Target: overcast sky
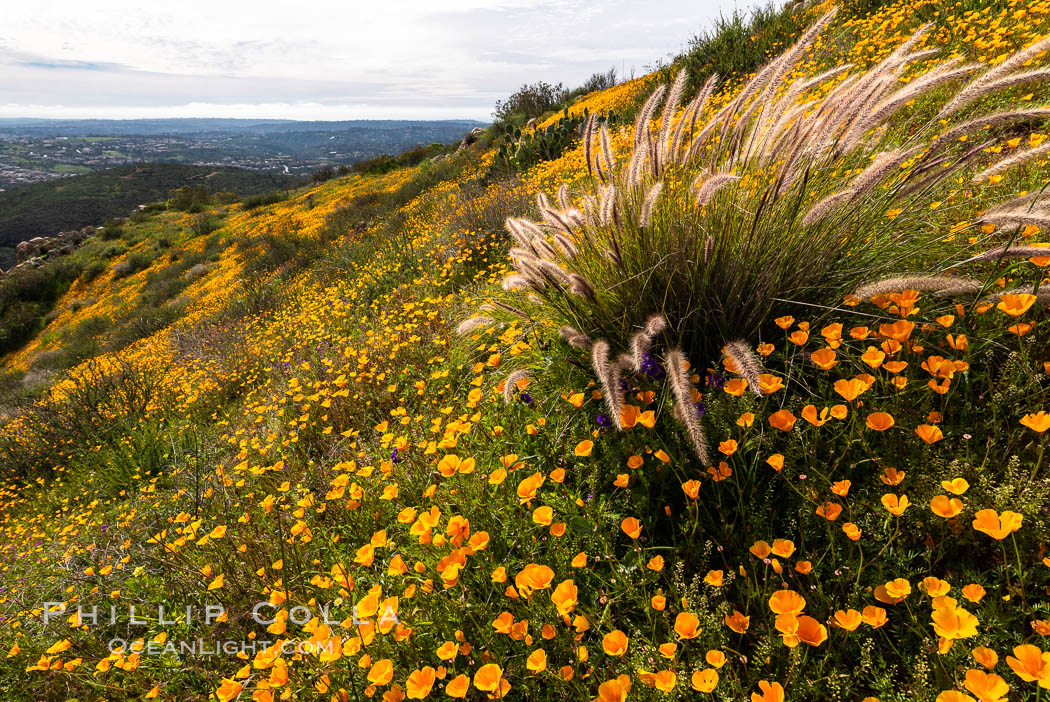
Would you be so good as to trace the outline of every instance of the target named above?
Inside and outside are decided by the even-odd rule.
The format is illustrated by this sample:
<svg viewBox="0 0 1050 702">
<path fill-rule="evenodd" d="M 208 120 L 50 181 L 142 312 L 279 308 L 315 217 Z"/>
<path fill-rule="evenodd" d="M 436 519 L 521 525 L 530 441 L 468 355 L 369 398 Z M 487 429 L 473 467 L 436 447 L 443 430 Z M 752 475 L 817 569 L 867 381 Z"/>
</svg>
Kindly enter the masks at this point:
<svg viewBox="0 0 1050 702">
<path fill-rule="evenodd" d="M 710 26 L 713 17 L 753 5 L 752 0 L 492 0 L 391 0 L 375 2 L 185 0 L 166 2 L 159 0 L 38 0 L 34 2 L 5 2 L 0 19 L 0 117 L 105 118 L 178 117 L 223 117 L 317 119 L 490 119 L 493 105 L 523 83 L 543 80 L 575 87 L 592 74 L 614 66 L 629 75 L 682 48 L 695 33 Z"/>
</svg>

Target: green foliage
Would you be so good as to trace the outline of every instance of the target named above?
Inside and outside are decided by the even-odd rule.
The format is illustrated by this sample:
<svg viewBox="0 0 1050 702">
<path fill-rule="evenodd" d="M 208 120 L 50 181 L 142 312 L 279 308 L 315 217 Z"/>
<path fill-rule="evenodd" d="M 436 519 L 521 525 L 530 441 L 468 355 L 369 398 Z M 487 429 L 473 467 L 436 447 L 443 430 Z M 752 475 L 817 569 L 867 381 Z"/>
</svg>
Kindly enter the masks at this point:
<svg viewBox="0 0 1050 702">
<path fill-rule="evenodd" d="M 114 266 L 113 271 L 114 279 L 118 279 L 132 275 L 149 267 L 155 257 L 156 251 L 135 251 L 128 255 L 125 260 Z"/>
<path fill-rule="evenodd" d="M 244 210 L 250 211 L 285 200 L 289 197 L 289 192 L 284 190 L 274 190 L 269 192 L 251 196 L 243 199 L 242 204 Z"/>
<path fill-rule="evenodd" d="M 455 150 L 455 145 L 449 145 L 437 143 L 427 145 L 414 148 L 394 156 L 385 154 L 355 163 L 352 167 L 353 172 L 362 174 L 381 175 L 400 168 L 416 166 L 426 160 L 448 154 Z"/>
<path fill-rule="evenodd" d="M 107 219 L 126 216 L 143 203 L 154 202 L 144 211 L 148 213 L 165 210 L 165 203 L 154 203 L 161 198 L 167 198 L 172 190 L 190 182 L 210 192 L 225 190 L 250 195 L 296 184 L 297 180 L 289 176 L 238 169 L 163 163 L 154 163 L 119 167 L 91 174 L 32 184 L 0 192 L 0 245 L 13 245 L 36 236 L 51 236 L 58 232 L 100 225 Z"/>
<path fill-rule="evenodd" d="M 494 127 L 498 145 L 491 168 L 493 172 L 506 174 L 523 172 L 540 162 L 556 159 L 581 136 L 583 126 L 589 114 L 587 110 L 580 114 L 570 116 L 566 107 L 562 116 L 555 122 L 542 129 L 522 129 L 509 123 L 503 123 Z M 598 116 L 596 122 L 600 125 L 611 122 L 606 116 Z"/>
<path fill-rule="evenodd" d="M 12 271 L 0 278 L 0 353 L 6 353 L 18 349 L 31 339 L 41 328 L 44 319 L 52 310 L 57 301 L 69 286 L 81 273 L 81 264 L 68 258 L 46 263 L 38 268 L 22 268 Z"/>
<path fill-rule="evenodd" d="M 508 123 L 513 122 L 522 123 L 532 118 L 536 118 L 547 112 L 565 100 L 568 94 L 562 84 L 552 85 L 543 81 L 530 84 L 524 84 L 505 101 L 498 101 L 493 113 L 497 123 Z"/>
<path fill-rule="evenodd" d="M 184 185 L 172 191 L 168 203 L 169 209 L 191 212 L 199 212 L 211 203 L 211 197 L 208 191 L 204 186 L 198 185 Z"/>
</svg>

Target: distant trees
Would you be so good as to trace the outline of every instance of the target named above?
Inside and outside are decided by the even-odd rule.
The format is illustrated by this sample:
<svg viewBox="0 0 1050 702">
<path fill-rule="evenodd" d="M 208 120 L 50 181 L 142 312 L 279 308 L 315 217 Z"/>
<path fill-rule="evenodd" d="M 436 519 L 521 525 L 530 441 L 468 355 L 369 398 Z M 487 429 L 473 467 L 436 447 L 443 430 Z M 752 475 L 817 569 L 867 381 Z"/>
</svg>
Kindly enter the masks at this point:
<svg viewBox="0 0 1050 702">
<path fill-rule="evenodd" d="M 168 206 L 169 209 L 190 212 L 199 212 L 206 208 L 211 202 L 211 197 L 207 189 L 202 186 L 193 186 L 185 185 L 171 191 Z"/>
<path fill-rule="evenodd" d="M 550 110 L 566 99 L 568 92 L 561 83 L 554 85 L 542 81 L 531 84 L 524 84 L 505 101 L 497 101 L 493 114 L 497 122 L 522 121 L 537 117 Z"/>
</svg>

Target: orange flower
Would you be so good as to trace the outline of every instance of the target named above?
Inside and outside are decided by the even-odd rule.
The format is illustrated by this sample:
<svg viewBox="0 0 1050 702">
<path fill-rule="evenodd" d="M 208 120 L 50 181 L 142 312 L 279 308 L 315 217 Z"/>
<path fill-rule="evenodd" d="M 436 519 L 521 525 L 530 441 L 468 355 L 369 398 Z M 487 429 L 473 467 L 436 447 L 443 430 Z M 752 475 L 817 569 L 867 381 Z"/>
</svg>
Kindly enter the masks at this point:
<svg viewBox="0 0 1050 702">
<path fill-rule="evenodd" d="M 785 387 L 783 381 L 780 377 L 765 373 L 759 375 L 759 381 L 760 389 L 763 395 L 769 395 Z"/>
<path fill-rule="evenodd" d="M 674 626 L 674 629 L 679 638 L 686 639 L 692 639 L 699 635 L 701 631 L 699 624 L 699 619 L 691 613 L 684 612 L 677 615 Z"/>
<path fill-rule="evenodd" d="M 797 330 L 789 335 L 788 338 L 791 342 L 799 346 L 803 346 L 807 342 L 809 337 L 808 332 L 800 330 Z"/>
<path fill-rule="evenodd" d="M 551 600 L 560 615 L 565 616 L 569 614 L 575 607 L 578 601 L 578 589 L 575 585 L 573 580 L 569 579 L 562 582 L 555 588 L 551 595 Z"/>
<path fill-rule="evenodd" d="M 724 392 L 737 397 L 742 396 L 747 388 L 748 384 L 746 380 L 741 378 L 733 378 L 728 380 L 723 387 Z"/>
<path fill-rule="evenodd" d="M 773 454 L 766 459 L 767 464 L 771 466 L 774 470 L 778 472 L 782 470 L 784 465 L 784 456 L 781 454 Z"/>
<path fill-rule="evenodd" d="M 455 698 L 464 698 L 469 690 L 470 680 L 465 674 L 460 674 L 446 685 L 445 691 L 448 696 Z"/>
<path fill-rule="evenodd" d="M 676 676 L 674 672 L 670 670 L 664 670 L 654 673 L 643 671 L 639 671 L 639 677 L 642 682 L 659 690 L 666 693 L 671 691 L 674 687 L 676 683 Z"/>
<path fill-rule="evenodd" d="M 870 386 L 862 380 L 858 378 L 848 380 L 844 379 L 837 380 L 832 387 L 841 397 L 848 402 L 853 400 L 863 393 L 867 391 Z"/>
<path fill-rule="evenodd" d="M 724 577 L 724 570 L 709 570 L 704 579 L 704 582 L 710 586 L 715 587 L 720 587 L 723 585 Z"/>
<path fill-rule="evenodd" d="M 784 539 L 775 539 L 772 545 L 772 553 L 777 556 L 784 558 L 788 558 L 794 553 L 796 549 L 795 545 L 792 541 Z"/>
<path fill-rule="evenodd" d="M 706 670 L 694 672 L 691 678 L 691 685 L 696 690 L 705 693 L 712 693 L 717 686 L 719 679 L 717 671 L 713 669 L 704 669 Z"/>
<path fill-rule="evenodd" d="M 955 497 L 950 498 L 945 495 L 938 495 L 931 499 L 930 507 L 934 514 L 943 518 L 948 519 L 955 517 L 962 511 L 963 507 L 962 501 Z"/>
<path fill-rule="evenodd" d="M 846 536 L 853 541 L 858 541 L 862 534 L 862 530 L 855 524 L 851 522 L 847 522 L 842 525 L 842 529 Z"/>
<path fill-rule="evenodd" d="M 815 647 L 827 640 L 827 631 L 826 627 L 811 616 L 802 616 L 798 618 L 798 625 L 795 635 L 797 638 L 808 645 Z"/>
<path fill-rule="evenodd" d="M 823 517 L 829 521 L 835 521 L 840 515 L 842 511 L 842 507 L 836 503 L 832 502 L 828 502 L 816 509 L 816 514 Z"/>
<path fill-rule="evenodd" d="M 1001 311 L 1012 317 L 1017 317 L 1028 311 L 1036 301 L 1036 296 L 1028 293 L 1012 294 L 1007 293 L 1000 296 L 1000 302 L 995 306 Z"/>
<path fill-rule="evenodd" d="M 935 443 L 943 438 L 943 433 L 940 428 L 935 425 L 922 424 L 915 429 L 915 433 L 925 442 L 929 444 Z"/>
<path fill-rule="evenodd" d="M 760 559 L 765 559 L 770 555 L 771 551 L 770 545 L 765 540 L 761 540 L 754 543 L 749 550 L 754 556 Z"/>
<path fill-rule="evenodd" d="M 775 428 L 785 432 L 791 431 L 797 419 L 790 410 L 785 409 L 781 409 L 771 415 L 768 420 L 770 425 Z"/>
<path fill-rule="evenodd" d="M 965 679 L 965 687 L 983 701 L 987 700 L 993 702 L 1005 702 L 1005 695 L 1009 692 L 1010 688 L 1003 678 L 993 673 L 987 673 L 978 669 L 971 669 L 966 672 Z"/>
<path fill-rule="evenodd" d="M 964 478 L 956 478 L 950 481 L 942 481 L 941 486 L 946 490 L 956 495 L 962 495 L 968 490 L 969 484 Z"/>
<path fill-rule="evenodd" d="M 727 456 L 731 456 L 737 449 L 738 445 L 735 439 L 728 439 L 719 443 L 718 450 Z"/>
<path fill-rule="evenodd" d="M 390 683 L 393 677 L 393 665 L 391 659 L 381 659 L 372 665 L 367 675 L 367 679 L 374 685 L 381 686 Z"/>
<path fill-rule="evenodd" d="M 726 626 L 738 634 L 742 634 L 746 633 L 749 627 L 750 618 L 736 610 L 730 615 L 725 615 L 724 622 Z"/>
<path fill-rule="evenodd" d="M 598 693 L 598 702 L 625 702 L 629 688 L 629 683 L 626 687 L 619 679 L 604 682 L 599 686 Z"/>
<path fill-rule="evenodd" d="M 878 628 L 884 625 L 888 620 L 886 610 L 880 607 L 869 605 L 864 608 L 862 612 L 862 618 L 865 624 L 874 628 Z"/>
<path fill-rule="evenodd" d="M 428 696 L 434 684 L 436 677 L 436 672 L 434 668 L 427 666 L 422 669 L 414 671 L 409 675 L 406 682 L 407 694 L 408 699 L 423 699 Z"/>
<path fill-rule="evenodd" d="M 986 647 L 977 647 L 972 650 L 972 656 L 978 663 L 987 668 L 990 669 L 994 668 L 998 662 L 998 656 L 994 650 Z"/>
<path fill-rule="evenodd" d="M 828 348 L 824 348 L 811 353 L 811 359 L 813 363 L 823 370 L 829 370 L 839 363 L 836 359 L 836 352 Z"/>
<path fill-rule="evenodd" d="M 769 600 L 770 609 L 777 614 L 796 614 L 800 613 L 805 609 L 806 603 L 805 599 L 797 593 L 791 590 L 780 590 L 772 594 Z"/>
<path fill-rule="evenodd" d="M 784 702 L 785 696 L 784 689 L 780 683 L 776 682 L 771 683 L 766 681 L 760 681 L 758 685 L 760 693 L 751 693 L 751 702 Z"/>
<path fill-rule="evenodd" d="M 483 666 L 475 673 L 473 681 L 474 686 L 478 689 L 485 692 L 493 692 L 501 688 L 501 683 L 503 674 L 503 670 L 499 665 L 490 663 Z"/>
<path fill-rule="evenodd" d="M 606 654 L 613 656 L 621 656 L 625 654 L 628 647 L 629 639 L 622 630 L 615 630 L 603 636 L 602 647 Z"/>
<path fill-rule="evenodd" d="M 574 452 L 576 456 L 585 457 L 590 456 L 594 445 L 591 440 L 584 440 L 579 442 L 575 448 Z"/>
<path fill-rule="evenodd" d="M 697 499 L 700 486 L 700 482 L 694 479 L 686 482 L 681 485 L 683 492 L 691 499 Z"/>
<path fill-rule="evenodd" d="M 885 360 L 886 356 L 884 352 L 873 346 L 869 346 L 861 357 L 861 360 L 872 368 L 875 369 L 881 366 Z"/>
<path fill-rule="evenodd" d="M 886 493 L 881 498 L 881 502 L 888 511 L 895 516 L 900 516 L 910 504 L 906 494 L 899 497 L 891 493 Z"/>
<path fill-rule="evenodd" d="M 1044 411 L 1040 411 L 1035 414 L 1026 414 L 1020 421 L 1021 424 L 1039 433 L 1043 433 L 1050 428 L 1050 416 Z"/>
<path fill-rule="evenodd" d="M 1013 650 L 1014 656 L 1007 656 L 1006 662 L 1016 675 L 1026 682 L 1039 682 L 1040 686 L 1046 688 L 1050 683 L 1050 652 L 1044 653 L 1036 646 L 1030 644 L 1018 645 Z"/>
<path fill-rule="evenodd" d="M 870 429 L 881 432 L 886 430 L 894 426 L 894 419 L 891 414 L 884 412 L 874 412 L 869 414 L 866 420 L 866 424 Z"/>
<path fill-rule="evenodd" d="M 621 524 L 622 531 L 633 539 L 637 539 L 641 532 L 642 527 L 639 521 L 633 517 L 628 517 L 623 520 Z"/>
<path fill-rule="evenodd" d="M 860 612 L 856 610 L 851 609 L 847 611 L 839 610 L 834 613 L 834 621 L 839 627 L 852 632 L 858 628 L 862 621 L 862 616 Z"/>
<path fill-rule="evenodd" d="M 971 583 L 962 588 L 961 592 L 965 598 L 972 602 L 978 602 L 985 596 L 986 592 L 985 588 L 978 584 Z"/>
<path fill-rule="evenodd" d="M 877 586 L 874 591 L 874 595 L 877 600 L 890 604 L 896 604 L 904 600 L 911 593 L 911 585 L 906 579 L 898 578 L 881 585 Z"/>
<path fill-rule="evenodd" d="M 976 512 L 973 524 L 973 528 L 997 540 L 1003 540 L 1010 534 L 1018 530 L 1022 523 L 1023 515 L 1007 510 L 1000 514 L 991 509 L 984 509 Z"/>
<path fill-rule="evenodd" d="M 943 638 L 952 640 L 972 637 L 976 635 L 978 621 L 977 617 L 965 610 L 954 605 L 952 598 L 944 598 L 948 601 L 945 606 L 933 610 L 931 617 L 931 624 L 936 634 Z"/>
</svg>

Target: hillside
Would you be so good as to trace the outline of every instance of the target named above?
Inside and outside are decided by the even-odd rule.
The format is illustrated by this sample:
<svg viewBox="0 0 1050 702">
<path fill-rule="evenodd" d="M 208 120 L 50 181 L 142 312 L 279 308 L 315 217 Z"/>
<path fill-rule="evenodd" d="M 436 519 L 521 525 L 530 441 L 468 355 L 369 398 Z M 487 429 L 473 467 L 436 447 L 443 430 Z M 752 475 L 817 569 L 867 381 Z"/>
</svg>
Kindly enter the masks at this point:
<svg viewBox="0 0 1050 702">
<path fill-rule="evenodd" d="M 490 128 L 475 144 L 413 166 L 385 159 L 373 170 L 299 187 L 280 200 L 230 203 L 199 212 L 144 212 L 107 240 L 97 237 L 67 258 L 69 281 L 31 335 L 3 358 L 0 392 L 0 698 L 15 700 L 384 700 L 425 699 L 943 702 L 1041 700 L 1050 686 L 1050 473 L 1044 457 L 1050 423 L 1050 324 L 1047 309 L 1050 159 L 1050 5 L 1045 0 L 944 4 L 903 0 L 771 10 L 750 23 L 728 20 L 659 71 Z"/>
<path fill-rule="evenodd" d="M 264 173 L 240 169 L 160 163 L 150 163 L 117 167 L 99 172 L 28 185 L 0 192 L 0 247 L 12 248 L 20 242 L 38 236 L 49 236 L 61 231 L 101 225 L 108 219 L 126 216 L 140 205 L 167 199 L 171 191 L 184 185 L 202 185 L 211 193 L 227 191 L 244 196 L 295 186 L 298 179 L 278 174 Z"/>
</svg>

